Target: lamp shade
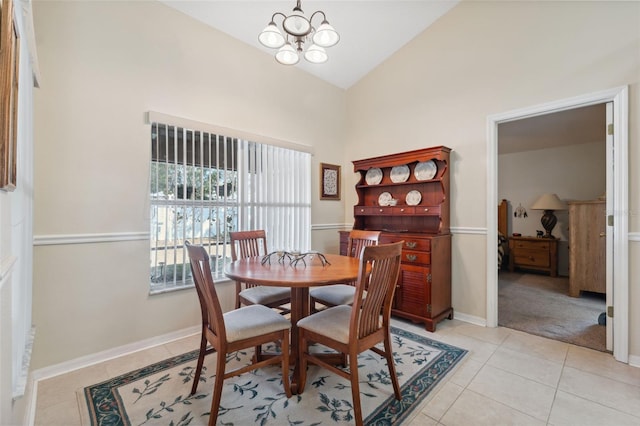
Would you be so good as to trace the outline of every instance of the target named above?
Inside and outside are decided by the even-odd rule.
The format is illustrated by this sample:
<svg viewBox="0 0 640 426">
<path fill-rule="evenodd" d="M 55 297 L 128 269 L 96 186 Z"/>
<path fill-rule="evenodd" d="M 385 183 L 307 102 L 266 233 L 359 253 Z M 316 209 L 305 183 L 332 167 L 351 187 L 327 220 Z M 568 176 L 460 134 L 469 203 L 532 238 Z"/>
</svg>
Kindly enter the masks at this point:
<svg viewBox="0 0 640 426">
<path fill-rule="evenodd" d="M 328 58 L 328 56 L 324 48 L 314 44 L 309 47 L 309 49 L 305 52 L 304 56 L 306 60 L 312 63 L 318 64 L 326 62 Z"/>
<path fill-rule="evenodd" d="M 567 205 L 564 201 L 560 200 L 556 194 L 548 193 L 549 194 L 544 194 L 537 199 L 530 208 L 536 210 L 567 210 Z"/>
<path fill-rule="evenodd" d="M 313 36 L 313 42 L 317 45 L 323 47 L 329 47 L 333 46 L 338 43 L 339 39 L 339 35 L 331 25 L 325 20 L 318 28 Z"/>
<path fill-rule="evenodd" d="M 274 22 L 272 22 L 260 33 L 259 38 L 260 43 L 267 47 L 272 48 L 278 48 L 282 47 L 285 43 L 285 38 L 277 27 Z"/>
<path fill-rule="evenodd" d="M 292 65 L 296 64 L 299 60 L 299 56 L 295 49 L 291 45 L 290 43 L 287 43 L 279 49 L 275 56 L 276 60 L 280 63 L 286 65 Z"/>
</svg>

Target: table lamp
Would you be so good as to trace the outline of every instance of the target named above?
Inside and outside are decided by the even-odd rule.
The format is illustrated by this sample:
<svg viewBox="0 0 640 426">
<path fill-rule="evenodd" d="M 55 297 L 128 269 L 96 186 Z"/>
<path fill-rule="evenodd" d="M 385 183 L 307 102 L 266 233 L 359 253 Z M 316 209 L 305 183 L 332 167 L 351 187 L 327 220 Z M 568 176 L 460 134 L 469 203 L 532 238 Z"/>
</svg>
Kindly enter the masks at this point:
<svg viewBox="0 0 640 426">
<path fill-rule="evenodd" d="M 566 210 L 567 206 L 566 203 L 559 199 L 556 194 L 544 194 L 538 198 L 531 207 L 531 209 L 538 210 L 545 210 L 541 219 L 542 225 L 546 232 L 543 238 L 553 238 L 552 231 L 557 222 L 557 218 L 554 214 L 554 210 Z"/>
</svg>

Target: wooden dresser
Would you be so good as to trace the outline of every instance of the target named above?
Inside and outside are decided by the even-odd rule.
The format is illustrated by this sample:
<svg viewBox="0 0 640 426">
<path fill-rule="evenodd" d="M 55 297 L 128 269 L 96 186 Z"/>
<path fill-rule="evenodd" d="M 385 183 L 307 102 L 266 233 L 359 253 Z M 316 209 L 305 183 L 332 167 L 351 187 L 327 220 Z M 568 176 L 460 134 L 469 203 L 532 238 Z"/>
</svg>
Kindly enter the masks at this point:
<svg viewBox="0 0 640 426">
<path fill-rule="evenodd" d="M 381 230 L 380 244 L 404 241 L 401 269 L 396 289 L 392 311 L 393 315 L 424 323 L 427 330 L 434 331 L 438 322 L 446 318 L 453 319 L 451 296 L 451 235 L 449 229 L 449 158 L 450 149 L 442 146 L 354 161 L 354 172 L 361 174 L 356 187 L 359 202 L 354 208 L 354 229 Z M 341 232 L 341 253 L 345 252 L 349 232 Z"/>
<path fill-rule="evenodd" d="M 568 203 L 569 207 L 569 295 L 573 297 L 579 297 L 581 291 L 588 291 L 600 293 L 606 293 L 606 204 L 604 200 L 594 200 L 592 201 L 576 201 Z"/>
<path fill-rule="evenodd" d="M 557 254 L 558 240 L 554 238 L 522 237 L 517 237 L 513 236 L 509 238 L 509 271 L 513 272 L 516 267 L 526 269 L 547 272 L 553 277 L 557 277 L 557 270 L 558 258 Z"/>
</svg>

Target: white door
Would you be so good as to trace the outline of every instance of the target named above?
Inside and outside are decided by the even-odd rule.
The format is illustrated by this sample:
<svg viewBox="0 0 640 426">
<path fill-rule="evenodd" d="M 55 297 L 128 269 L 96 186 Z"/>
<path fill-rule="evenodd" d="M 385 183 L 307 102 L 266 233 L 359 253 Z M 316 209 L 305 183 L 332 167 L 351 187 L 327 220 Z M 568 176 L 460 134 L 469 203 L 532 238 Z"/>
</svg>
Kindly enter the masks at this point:
<svg viewBox="0 0 640 426">
<path fill-rule="evenodd" d="M 605 228 L 606 240 L 606 303 L 607 311 L 613 307 L 613 237 L 614 235 L 612 223 L 609 222 L 609 217 L 613 218 L 614 194 L 614 149 L 613 102 L 607 102 L 606 105 L 606 202 L 606 224 Z M 606 350 L 613 351 L 613 324 L 614 318 L 607 316 L 606 327 Z"/>
</svg>

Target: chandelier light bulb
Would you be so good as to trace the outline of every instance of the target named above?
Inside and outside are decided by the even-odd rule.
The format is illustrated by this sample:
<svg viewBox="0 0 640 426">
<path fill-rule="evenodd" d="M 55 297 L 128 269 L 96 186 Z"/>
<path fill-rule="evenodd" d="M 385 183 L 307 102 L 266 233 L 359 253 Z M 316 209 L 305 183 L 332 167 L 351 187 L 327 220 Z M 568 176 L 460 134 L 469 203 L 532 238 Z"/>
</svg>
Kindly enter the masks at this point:
<svg viewBox="0 0 640 426">
<path fill-rule="evenodd" d="M 299 56 L 296 50 L 292 47 L 290 43 L 287 43 L 279 49 L 275 56 L 276 60 L 280 63 L 284 65 L 295 65 L 299 60 Z"/>
</svg>

